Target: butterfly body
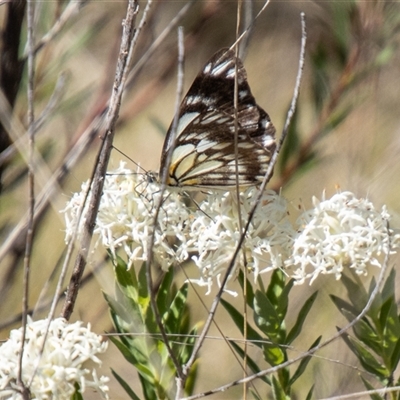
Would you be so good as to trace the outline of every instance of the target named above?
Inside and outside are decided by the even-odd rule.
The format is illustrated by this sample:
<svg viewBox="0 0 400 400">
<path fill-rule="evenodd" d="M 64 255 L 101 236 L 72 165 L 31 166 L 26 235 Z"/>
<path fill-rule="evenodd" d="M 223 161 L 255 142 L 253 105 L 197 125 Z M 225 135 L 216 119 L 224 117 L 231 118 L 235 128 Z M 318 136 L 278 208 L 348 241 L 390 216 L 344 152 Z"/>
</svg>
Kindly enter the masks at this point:
<svg viewBox="0 0 400 400">
<path fill-rule="evenodd" d="M 267 113 L 257 105 L 247 82 L 247 75 L 241 60 L 236 58 L 232 50 L 222 49 L 209 60 L 195 80 L 181 104 L 174 143 L 172 124 L 169 129 L 165 140 L 161 159 L 160 178 L 168 167 L 166 185 L 187 188 L 224 188 L 235 187 L 237 179 L 240 186 L 258 185 L 263 179 L 276 146 L 275 139 L 275 130 Z M 238 91 L 237 122 L 235 121 L 234 90 L 236 70 L 237 71 Z M 169 166 L 167 165 L 168 153 L 172 150 Z M 237 130 L 237 152 L 235 148 L 235 136 Z"/>
</svg>

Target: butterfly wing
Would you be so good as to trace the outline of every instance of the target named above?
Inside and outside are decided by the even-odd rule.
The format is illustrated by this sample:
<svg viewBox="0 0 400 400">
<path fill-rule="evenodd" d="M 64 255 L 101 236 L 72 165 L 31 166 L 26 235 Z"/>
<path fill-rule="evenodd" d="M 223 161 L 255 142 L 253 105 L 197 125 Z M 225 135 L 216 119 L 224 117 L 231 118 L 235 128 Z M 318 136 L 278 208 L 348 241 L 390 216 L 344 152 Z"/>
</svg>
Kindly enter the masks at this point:
<svg viewBox="0 0 400 400">
<path fill-rule="evenodd" d="M 168 130 L 162 153 L 160 177 L 167 166 L 167 155 L 172 147 L 171 161 L 168 168 L 167 185 L 183 187 L 235 187 L 237 178 L 240 186 L 254 185 L 262 181 L 275 148 L 275 130 L 267 113 L 257 105 L 247 82 L 247 75 L 241 60 L 235 57 L 234 52 L 228 49 L 222 49 L 212 57 L 195 80 L 181 104 L 176 133 L 175 146 L 172 142 L 172 125 Z M 237 128 L 238 132 L 237 165 L 236 170 L 234 96 L 235 63 L 237 64 L 238 98 Z"/>
</svg>

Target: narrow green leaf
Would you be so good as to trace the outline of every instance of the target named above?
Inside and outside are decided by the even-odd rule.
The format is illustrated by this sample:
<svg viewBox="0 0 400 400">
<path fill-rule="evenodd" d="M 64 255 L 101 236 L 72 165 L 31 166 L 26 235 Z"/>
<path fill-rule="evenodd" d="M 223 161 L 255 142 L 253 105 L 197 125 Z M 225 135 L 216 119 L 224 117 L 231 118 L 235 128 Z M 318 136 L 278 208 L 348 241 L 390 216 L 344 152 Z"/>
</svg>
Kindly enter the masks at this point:
<svg viewBox="0 0 400 400">
<path fill-rule="evenodd" d="M 169 269 L 164 275 L 161 281 L 161 283 L 157 292 L 157 304 L 160 315 L 163 316 L 165 312 L 167 312 L 169 307 L 170 299 L 171 286 L 173 281 L 174 273 L 173 267 Z"/>
<path fill-rule="evenodd" d="M 147 288 L 146 264 L 144 263 L 143 263 L 139 271 L 138 277 L 138 281 L 139 297 L 145 299 L 149 299 L 149 294 Z"/>
<path fill-rule="evenodd" d="M 121 291 L 125 296 L 131 299 L 137 304 L 139 300 L 138 293 L 137 281 L 134 280 L 130 271 L 127 271 L 125 263 L 120 259 L 118 259 L 118 262 L 114 269 L 115 273 L 116 280 Z"/>
<path fill-rule="evenodd" d="M 265 294 L 258 290 L 257 290 L 255 294 L 254 307 L 254 320 L 257 326 L 258 327 L 272 340 L 279 338 L 280 328 L 281 322 L 277 314 L 275 309 Z"/>
<path fill-rule="evenodd" d="M 192 395 L 194 390 L 195 383 L 196 383 L 198 372 L 198 364 L 197 359 L 192 366 L 189 372 L 185 385 L 185 393 L 188 395 Z"/>
<path fill-rule="evenodd" d="M 135 331 L 138 332 L 138 327 L 143 326 L 141 312 L 133 301 L 124 297 L 122 301 L 118 301 L 113 298 L 105 293 L 103 293 L 104 298 L 108 304 L 113 321 L 116 329 L 118 333 L 122 333 Z"/>
<path fill-rule="evenodd" d="M 355 335 L 358 340 L 378 354 L 382 356 L 382 340 L 379 336 L 374 328 L 370 325 L 369 321 L 365 318 L 359 321 L 353 326 L 353 330 Z M 352 321 L 352 319 L 349 318 L 349 321 Z"/>
<path fill-rule="evenodd" d="M 254 293 L 252 284 L 250 283 L 248 279 L 246 281 L 246 302 L 249 307 L 253 308 L 254 298 Z M 244 273 L 242 269 L 240 269 L 239 272 L 238 276 L 238 280 L 243 291 L 244 293 Z"/>
<path fill-rule="evenodd" d="M 286 354 L 284 350 L 277 345 L 264 344 L 263 347 L 263 355 L 265 360 L 272 366 L 276 366 L 281 364 L 287 360 Z"/>
<path fill-rule="evenodd" d="M 276 376 L 272 376 L 272 386 L 273 396 L 274 400 L 290 400 L 290 397 L 286 396 L 286 395 L 278 380 L 274 377 Z"/>
<path fill-rule="evenodd" d="M 400 332 L 400 326 L 397 314 L 397 305 L 395 300 L 392 296 L 383 304 L 382 309 L 382 314 L 385 318 L 381 318 L 381 322 L 383 325 L 383 333 L 382 337 L 384 354 L 383 355 L 385 362 L 389 369 L 396 368 L 396 365 L 390 364 L 392 357 L 393 353 L 398 345 L 398 343 Z"/>
<path fill-rule="evenodd" d="M 75 391 L 73 395 L 71 396 L 71 400 L 83 400 L 83 397 L 80 390 L 80 385 L 77 383 L 74 384 L 75 390 Z"/>
<path fill-rule="evenodd" d="M 371 318 L 374 324 L 378 327 L 380 326 L 379 315 L 381 310 L 382 304 L 382 297 L 381 292 L 378 292 L 371 305 L 367 315 Z M 367 296 L 368 300 L 371 296 L 376 287 L 376 281 L 374 277 L 372 277 L 369 287 Z M 364 304 L 367 304 L 367 299 L 366 301 Z"/>
<path fill-rule="evenodd" d="M 254 399 L 257 400 L 264 400 L 253 390 L 251 390 L 251 393 Z"/>
<path fill-rule="evenodd" d="M 259 363 L 260 362 L 255 362 L 248 354 L 247 357 L 247 363 L 248 367 L 252 370 L 253 373 L 257 373 L 260 372 Z M 243 349 L 236 343 L 235 342 L 231 342 L 231 344 L 234 349 L 239 355 L 243 360 L 245 355 L 245 354 Z M 266 384 L 271 385 L 271 382 L 268 376 L 264 375 L 266 376 L 261 376 L 260 379 L 264 381 Z"/>
<path fill-rule="evenodd" d="M 389 275 L 386 280 L 382 289 L 381 293 L 383 301 L 386 301 L 387 299 L 395 297 L 395 292 L 396 274 L 396 270 L 392 269 L 389 274 Z"/>
<path fill-rule="evenodd" d="M 384 381 L 386 380 L 390 373 L 382 364 L 377 361 L 373 354 L 372 354 L 364 347 L 362 343 L 346 334 L 342 334 L 343 339 L 355 355 L 356 355 L 360 362 L 367 371 L 375 375 L 379 380 Z"/>
<path fill-rule="evenodd" d="M 244 332 L 244 318 L 242 313 L 240 312 L 224 299 L 221 299 L 221 304 L 226 310 L 243 336 Z M 262 346 L 263 337 L 256 332 L 248 323 L 247 326 L 247 338 L 249 341 L 253 341 L 254 345 L 255 345 L 261 348 Z"/>
<path fill-rule="evenodd" d="M 188 283 L 184 283 L 180 289 L 177 293 L 170 306 L 168 311 L 166 313 L 166 317 L 164 323 L 166 328 L 169 333 L 177 333 L 181 330 L 179 329 L 182 318 L 185 311 L 185 307 L 187 299 L 188 291 Z"/>
<path fill-rule="evenodd" d="M 347 311 L 347 315 L 351 314 L 354 317 L 350 320 L 352 320 L 358 315 L 358 311 L 357 310 L 353 305 L 338 297 L 334 295 L 330 295 L 330 297 L 332 301 L 340 312 L 343 314 L 343 310 Z"/>
<path fill-rule="evenodd" d="M 367 390 L 371 391 L 375 390 L 375 389 L 369 381 L 367 381 L 362 375 L 360 376 Z M 371 399 L 376 400 L 384 400 L 384 397 L 380 396 L 379 394 L 375 393 L 376 394 L 371 394 L 369 395 Z"/>
<path fill-rule="evenodd" d="M 292 279 L 283 287 L 281 294 L 277 300 L 276 307 L 276 309 L 280 319 L 282 320 L 286 317 L 287 311 L 289 304 L 289 295 L 295 281 L 296 280 Z"/>
<path fill-rule="evenodd" d="M 120 352 L 124 357 L 130 364 L 135 365 L 137 364 L 137 360 L 132 354 L 132 353 L 128 347 L 119 340 L 118 339 L 111 336 L 109 338 L 112 343 L 117 347 Z"/>
<path fill-rule="evenodd" d="M 398 339 L 395 347 L 394 347 L 392 355 L 390 361 L 391 371 L 394 371 L 397 367 L 399 363 L 400 357 L 400 336 L 399 339 Z"/>
<path fill-rule="evenodd" d="M 140 374 L 138 374 L 141 385 L 144 397 L 145 400 L 159 400 L 159 398 L 157 394 L 157 388 L 155 384 L 147 380 Z"/>
<path fill-rule="evenodd" d="M 369 297 L 360 279 L 356 274 L 352 274 L 353 280 L 344 274 L 341 276 L 341 281 L 344 285 L 347 291 L 348 298 L 355 309 L 357 316 L 361 312 L 367 302 Z"/>
<path fill-rule="evenodd" d="M 111 368 L 111 371 L 113 375 L 126 392 L 132 400 L 140 400 L 140 397 L 136 395 L 124 379 Z"/>
<path fill-rule="evenodd" d="M 294 325 L 288 334 L 285 343 L 287 344 L 291 344 L 298 336 L 301 332 L 303 325 L 308 314 L 311 309 L 314 302 L 318 294 L 317 290 L 306 300 L 301 309 L 297 317 L 297 319 Z"/>
<path fill-rule="evenodd" d="M 196 338 L 198 331 L 198 327 L 196 326 L 190 331 L 189 332 L 187 337 L 183 339 L 182 345 L 180 347 L 178 356 L 181 364 L 186 364 L 192 354 L 196 340 Z"/>
<path fill-rule="evenodd" d="M 313 384 L 309 391 L 306 397 L 306 400 L 311 400 L 313 397 L 313 393 L 315 384 L 314 386 Z"/>
<path fill-rule="evenodd" d="M 279 369 L 277 373 L 280 384 L 280 385 L 283 389 L 285 393 L 285 394 L 289 394 L 291 391 L 291 386 L 289 385 L 290 377 L 290 372 L 289 368 L 286 367 L 286 368 Z M 287 359 L 288 358 L 285 358 L 285 362 Z"/>
<path fill-rule="evenodd" d="M 301 360 L 299 365 L 289 382 L 289 386 L 292 386 L 297 379 L 304 373 L 309 362 L 311 361 L 312 357 L 310 356 L 306 357 Z M 320 342 L 323 336 L 319 336 L 310 347 L 309 350 L 317 346 Z"/>
<path fill-rule="evenodd" d="M 286 277 L 280 269 L 277 269 L 273 271 L 273 272 L 270 279 L 270 282 L 267 289 L 266 295 L 271 304 L 277 304 L 282 294 L 285 284 Z"/>
</svg>

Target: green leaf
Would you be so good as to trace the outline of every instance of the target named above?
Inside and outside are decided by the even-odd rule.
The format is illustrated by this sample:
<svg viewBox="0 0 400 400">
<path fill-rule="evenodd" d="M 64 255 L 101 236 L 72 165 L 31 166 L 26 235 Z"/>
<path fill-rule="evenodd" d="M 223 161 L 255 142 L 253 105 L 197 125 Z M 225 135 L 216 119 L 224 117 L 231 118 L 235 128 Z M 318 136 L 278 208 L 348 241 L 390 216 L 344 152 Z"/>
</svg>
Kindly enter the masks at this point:
<svg viewBox="0 0 400 400">
<path fill-rule="evenodd" d="M 272 376 L 272 381 L 271 379 L 272 384 L 273 398 L 276 400 L 290 400 L 290 397 L 286 396 L 286 395 L 278 380 L 274 377 L 276 376 Z"/>
<path fill-rule="evenodd" d="M 279 381 L 281 386 L 286 394 L 290 394 L 291 388 L 289 384 L 290 378 L 290 372 L 289 368 L 285 367 L 286 368 L 282 368 L 277 371 Z M 285 361 L 287 360 L 285 357 Z"/>
<path fill-rule="evenodd" d="M 109 338 L 112 343 L 117 347 L 120 352 L 129 363 L 133 365 L 136 365 L 138 361 L 136 357 L 134 357 L 129 347 L 124 344 L 119 340 L 118 339 L 111 336 Z"/>
<path fill-rule="evenodd" d="M 286 280 L 285 276 L 281 270 L 277 269 L 278 270 L 274 270 L 271 276 L 269 285 L 268 286 L 266 294 L 267 297 L 271 303 L 272 304 L 277 304 L 281 296 L 285 286 L 285 280 Z"/>
<path fill-rule="evenodd" d="M 162 279 L 161 283 L 157 292 L 157 305 L 160 315 L 163 316 L 165 312 L 167 312 L 169 307 L 170 299 L 171 286 L 173 281 L 174 273 L 173 267 L 168 270 L 165 274 Z"/>
<path fill-rule="evenodd" d="M 340 312 L 343 314 L 343 310 L 347 311 L 347 315 L 352 315 L 352 320 L 359 314 L 357 310 L 353 305 L 338 297 L 334 295 L 330 295 L 330 297 L 332 301 Z"/>
<path fill-rule="evenodd" d="M 389 375 L 389 371 L 380 363 L 376 359 L 373 354 L 370 353 L 357 339 L 353 338 L 346 334 L 342 334 L 342 338 L 357 357 L 360 362 L 367 371 L 373 374 L 382 381 L 385 381 Z"/>
<path fill-rule="evenodd" d="M 272 366 L 276 366 L 281 364 L 287 360 L 286 354 L 284 350 L 277 345 L 273 345 L 265 343 L 263 345 L 263 351 L 264 359 Z"/>
<path fill-rule="evenodd" d="M 179 354 L 178 354 L 181 365 L 186 364 L 192 354 L 196 340 L 196 338 L 198 331 L 198 327 L 196 326 L 189 332 L 187 337 L 183 339 L 182 345 L 180 347 Z"/>
<path fill-rule="evenodd" d="M 396 272 L 393 268 L 386 280 L 382 289 L 381 294 L 383 301 L 385 301 L 389 299 L 390 298 L 395 298 L 395 288 L 396 276 Z"/>
<path fill-rule="evenodd" d="M 253 390 L 251 390 L 251 393 L 254 399 L 257 400 L 262 400 L 262 398 L 258 396 L 258 394 Z"/>
<path fill-rule="evenodd" d="M 363 309 L 368 300 L 369 297 L 360 279 L 356 274 L 352 274 L 353 280 L 347 277 L 344 273 L 341 278 L 341 281 L 344 285 L 347 291 L 348 298 L 355 309 L 356 310 L 355 314 L 358 315 Z"/>
<path fill-rule="evenodd" d="M 145 400 L 159 400 L 159 398 L 157 394 L 157 385 L 155 385 L 155 383 L 150 382 L 144 378 L 140 373 L 139 376 L 139 380 L 140 380 L 143 393 L 144 397 Z"/>
<path fill-rule="evenodd" d="M 400 357 L 400 337 L 397 341 L 396 346 L 394 347 L 390 361 L 391 371 L 394 371 L 397 367 L 399 363 Z"/>
<path fill-rule="evenodd" d="M 126 392 L 132 400 L 140 400 L 140 397 L 136 395 L 130 387 L 123 378 L 119 375 L 111 368 L 111 371 L 113 375 Z"/>
<path fill-rule="evenodd" d="M 256 373 L 260 372 L 259 363 L 260 362 L 255 362 L 247 353 L 247 364 L 249 368 L 254 372 L 252 373 Z M 236 343 L 231 341 L 231 345 L 234 349 L 240 356 L 243 360 L 244 358 L 245 354 L 243 349 Z M 268 376 L 265 375 L 260 377 L 261 381 L 262 380 L 269 385 L 271 385 L 271 382 Z"/>
<path fill-rule="evenodd" d="M 284 171 L 287 166 L 289 161 L 294 154 L 297 155 L 301 145 L 301 140 L 300 140 L 298 123 L 300 112 L 300 108 L 301 107 L 297 106 L 294 114 L 293 115 L 285 141 L 280 153 L 280 157 L 278 158 L 279 168 L 280 171 Z"/>
<path fill-rule="evenodd" d="M 229 303 L 226 300 L 222 299 L 220 301 L 222 306 L 226 309 L 233 321 L 240 331 L 243 336 L 244 333 L 244 318 L 242 313 L 237 310 Z M 249 341 L 253 341 L 253 344 L 261 348 L 262 346 L 263 337 L 256 332 L 248 323 L 247 325 L 247 338 Z"/>
<path fill-rule="evenodd" d="M 375 352 L 380 355 L 382 354 L 382 339 L 378 335 L 376 331 L 369 323 L 366 318 L 359 321 L 353 326 L 353 330 L 356 337 L 364 344 Z"/>
<path fill-rule="evenodd" d="M 382 304 L 382 299 L 381 292 L 378 291 L 378 292 L 371 305 L 369 310 L 368 311 L 368 315 L 372 320 L 376 327 L 380 327 L 379 315 L 381 310 Z M 365 303 L 366 304 L 368 300 L 371 296 L 376 287 L 376 282 L 374 277 L 372 277 L 369 287 L 367 297 L 367 299 Z"/>
<path fill-rule="evenodd" d="M 188 283 L 184 283 L 180 289 L 177 293 L 170 306 L 168 311 L 166 312 L 166 316 L 164 322 L 167 332 L 172 333 L 180 333 L 180 324 L 182 320 L 182 317 L 185 312 L 186 308 L 185 307 L 187 299 L 188 291 Z"/>
<path fill-rule="evenodd" d="M 301 309 L 297 317 L 296 323 L 295 324 L 290 331 L 287 336 L 285 343 L 287 344 L 291 344 L 298 336 L 301 332 L 303 325 L 308 314 L 311 309 L 314 302 L 318 294 L 317 290 L 306 300 Z"/>
<path fill-rule="evenodd" d="M 76 381 L 75 385 L 74 383 L 75 391 L 73 395 L 71 396 L 71 400 L 83 400 L 83 397 L 80 390 L 80 386 Z"/>
<path fill-rule="evenodd" d="M 311 360 L 313 356 L 309 356 L 302 359 L 299 365 L 289 382 L 289 386 L 292 386 L 297 379 L 304 373 L 308 364 Z M 323 336 L 319 336 L 310 347 L 309 350 L 317 346 L 320 342 Z"/>
<path fill-rule="evenodd" d="M 254 319 L 256 324 L 262 331 L 264 333 L 272 340 L 277 340 L 279 336 L 280 330 L 281 321 L 274 307 L 271 303 L 267 296 L 263 293 L 261 291 L 257 290 L 255 294 L 254 307 Z"/>
<path fill-rule="evenodd" d="M 193 393 L 198 373 L 198 364 L 197 360 L 196 360 L 191 367 L 185 384 L 185 393 L 188 395 L 192 395 Z"/>
<path fill-rule="evenodd" d="M 143 299 L 149 299 L 149 294 L 147 288 L 147 277 L 146 272 L 147 274 L 147 268 L 145 263 L 143 263 L 139 271 L 138 278 L 139 297 Z"/>
<path fill-rule="evenodd" d="M 277 300 L 276 308 L 278 314 L 282 321 L 286 316 L 289 303 L 289 295 L 292 288 L 294 284 L 294 279 L 291 279 L 283 288 L 281 294 Z"/>
<path fill-rule="evenodd" d="M 400 333 L 400 326 L 397 314 L 397 305 L 394 298 L 390 298 L 383 304 L 382 309 L 381 317 L 380 318 L 383 325 L 383 339 L 383 348 L 384 352 L 383 356 L 385 360 L 386 364 L 391 370 L 397 366 L 395 365 L 389 364 L 394 350 L 397 347 Z"/>
<path fill-rule="evenodd" d="M 312 394 L 313 396 L 314 386 L 316 385 L 312 385 L 312 386 L 306 397 L 306 400 L 310 400 L 313 398 Z"/>
<path fill-rule="evenodd" d="M 292 288 L 294 283 L 293 279 L 285 285 L 286 277 L 284 273 L 278 269 L 272 273 L 270 283 L 267 290 L 266 295 L 270 302 L 275 308 L 281 322 L 283 321 L 286 315 L 287 310 L 289 301 L 289 293 Z"/>
<path fill-rule="evenodd" d="M 374 388 L 362 375 L 360 376 L 364 384 L 367 389 L 367 390 L 372 391 L 376 389 Z M 381 397 L 379 394 L 375 393 L 376 394 L 371 394 L 369 395 L 371 399 L 376 400 L 384 400 L 384 397 Z"/>
<path fill-rule="evenodd" d="M 136 333 L 138 331 L 137 327 L 142 327 L 143 323 L 141 315 L 134 302 L 124 297 L 122 301 L 118 301 L 109 296 L 104 292 L 103 295 L 110 309 L 111 316 L 113 320 L 115 326 L 118 333 L 132 332 L 135 328 Z"/>
<path fill-rule="evenodd" d="M 253 287 L 249 281 L 250 280 L 246 279 L 246 301 L 247 305 L 251 308 L 253 308 L 254 298 L 254 294 Z M 244 273 L 242 269 L 239 270 L 238 279 L 239 283 L 244 293 Z"/>
<path fill-rule="evenodd" d="M 140 302 L 139 301 L 137 282 L 133 277 L 136 278 L 133 270 L 133 274 L 128 270 L 126 265 L 119 257 L 115 266 L 115 274 L 116 280 L 121 291 L 126 297 L 132 299 L 136 303 Z"/>
</svg>

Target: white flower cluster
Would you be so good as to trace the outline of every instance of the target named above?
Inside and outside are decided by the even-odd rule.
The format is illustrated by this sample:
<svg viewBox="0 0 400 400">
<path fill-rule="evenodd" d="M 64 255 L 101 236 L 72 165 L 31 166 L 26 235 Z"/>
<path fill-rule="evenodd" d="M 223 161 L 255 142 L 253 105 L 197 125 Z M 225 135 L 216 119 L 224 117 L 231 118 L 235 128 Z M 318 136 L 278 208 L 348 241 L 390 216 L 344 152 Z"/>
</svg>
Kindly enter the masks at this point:
<svg viewBox="0 0 400 400">
<path fill-rule="evenodd" d="M 117 249 L 122 247 L 128 258 L 129 267 L 135 262 L 141 262 L 146 261 L 147 250 L 149 235 L 154 225 L 155 205 L 160 197 L 160 186 L 143 174 L 137 174 L 125 168 L 125 164 L 121 163 L 120 167 L 106 176 L 101 202 L 94 232 L 98 235 L 104 247 L 110 250 L 115 257 Z M 158 219 L 153 248 L 155 261 L 165 270 L 175 261 L 184 261 L 189 256 L 183 251 L 184 245 L 178 247 L 179 251 L 174 251 L 170 243 L 178 240 L 184 244 L 186 240 L 185 229 L 189 219 L 189 212 L 179 193 L 170 193 L 163 202 Z M 87 183 L 83 183 L 81 193 L 75 193 L 64 210 L 66 223 L 66 241 L 71 238 L 78 222 L 79 209 L 84 200 Z M 84 216 L 87 210 L 87 205 L 83 213 Z M 79 227 L 83 225 L 81 220 Z"/>
<path fill-rule="evenodd" d="M 298 220 L 298 232 L 293 244 L 292 255 L 285 263 L 289 270 L 294 269 L 292 276 L 299 284 L 303 283 L 306 279 L 310 279 L 310 284 L 321 274 L 334 274 L 339 280 L 344 268 L 352 268 L 359 274 L 367 275 L 367 267 L 371 265 L 381 267 L 382 263 L 382 256 L 399 247 L 399 235 L 394 235 L 388 226 L 390 216 L 384 206 L 381 211 L 376 210 L 370 201 L 356 198 L 354 194 L 349 192 L 344 192 L 334 195 L 331 199 L 319 201 L 315 197 L 313 200 L 314 208 L 303 213 Z"/>
<path fill-rule="evenodd" d="M 96 354 L 106 352 L 108 342 L 102 340 L 100 336 L 90 331 L 90 325 L 85 329 L 80 321 L 69 325 L 64 318 L 59 318 L 51 321 L 42 355 L 41 353 L 48 324 L 47 320 L 32 321 L 28 319 L 22 364 L 22 380 L 29 389 L 33 399 L 47 399 L 69 400 L 74 393 L 76 383 L 80 385 L 80 391 L 84 392 L 87 387 L 99 391 L 104 398 L 108 398 L 108 388 L 107 383 L 110 378 L 102 376 L 98 379 L 95 368 L 91 371 L 83 367 L 84 363 L 90 360 L 97 364 L 101 363 Z M 10 331 L 10 337 L 0 348 L 0 399 L 23 399 L 18 390 L 17 382 L 19 355 L 21 350 L 22 328 Z M 90 371 L 92 376 L 88 377 Z"/>
<path fill-rule="evenodd" d="M 236 192 L 211 191 L 196 207 L 188 207 L 184 196 L 174 191 L 165 194 L 157 221 L 154 225 L 155 204 L 160 195 L 160 186 L 144 175 L 131 173 L 122 163 L 120 168 L 107 176 L 95 230 L 104 246 L 114 254 L 118 248 L 122 248 L 128 256 L 129 267 L 136 261 L 146 261 L 149 233 L 155 225 L 154 258 L 163 269 L 191 258 L 199 269 L 199 276 L 190 280 L 209 289 L 215 280 L 219 283 L 234 253 L 249 213 L 258 195 L 258 189 L 253 187 L 240 192 L 241 227 L 239 223 Z M 247 232 L 238 264 L 243 265 L 245 260 L 247 268 L 254 273 L 254 279 L 260 273 L 279 268 L 302 284 L 308 278 L 311 282 L 320 274 L 334 274 L 338 279 L 344 268 L 353 268 L 359 273 L 366 273 L 367 265 L 381 266 L 379 256 L 398 246 L 399 238 L 390 231 L 392 242 L 390 246 L 387 227 L 389 216 L 384 207 L 381 212 L 374 209 L 372 203 L 364 199 L 357 199 L 351 192 L 340 193 L 327 200 L 318 201 L 314 198 L 314 208 L 302 213 L 294 227 L 288 218 L 289 213 L 286 200 L 272 191 L 265 191 Z M 77 226 L 77 210 L 84 194 L 76 194 L 66 208 L 67 238 Z"/>
<path fill-rule="evenodd" d="M 191 257 L 199 269 L 200 278 L 191 280 L 200 285 L 208 287 L 209 291 L 215 278 L 219 282 L 231 260 L 235 251 L 241 235 L 236 194 L 229 192 L 220 192 L 216 191 L 208 195 L 205 200 L 200 203 L 200 209 L 195 212 L 189 233 L 191 246 L 198 254 Z M 266 191 L 263 196 L 255 215 L 248 229 L 240 255 L 240 265 L 244 264 L 245 258 L 248 270 L 253 272 L 255 280 L 260 273 L 283 267 L 282 259 L 287 258 L 290 254 L 291 245 L 295 232 L 287 219 L 287 204 L 284 198 L 271 191 Z M 247 219 L 258 193 L 258 189 L 251 187 L 240 194 L 240 205 L 242 220 L 242 228 L 246 223 Z"/>
</svg>

